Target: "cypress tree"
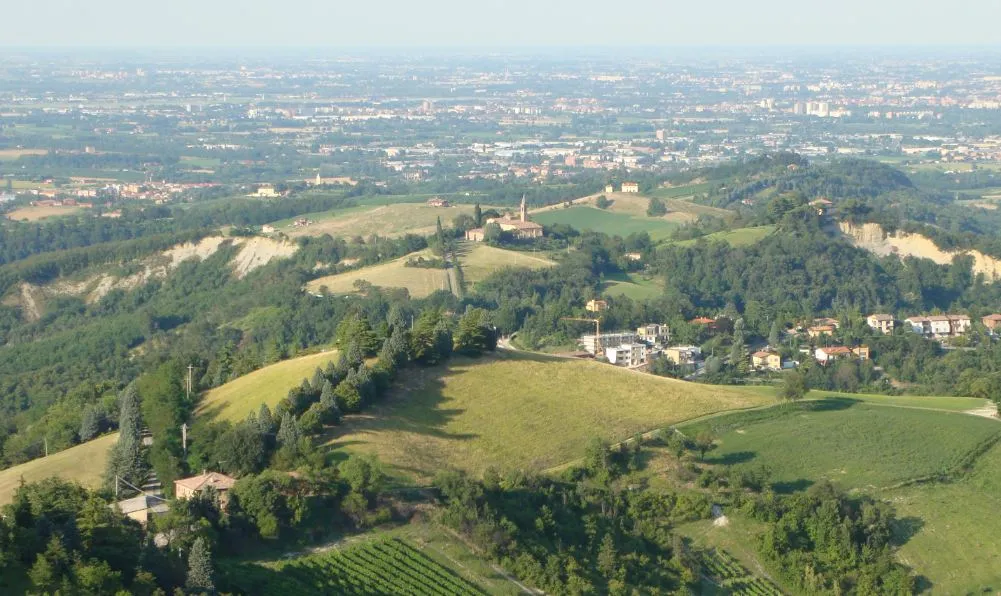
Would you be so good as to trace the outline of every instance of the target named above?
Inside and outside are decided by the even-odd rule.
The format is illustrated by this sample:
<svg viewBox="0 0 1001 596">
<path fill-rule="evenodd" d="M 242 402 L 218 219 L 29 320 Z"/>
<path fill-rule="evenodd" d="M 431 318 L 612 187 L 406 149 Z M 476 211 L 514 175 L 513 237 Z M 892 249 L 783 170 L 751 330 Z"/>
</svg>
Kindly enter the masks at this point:
<svg viewBox="0 0 1001 596">
<path fill-rule="evenodd" d="M 211 553 L 203 537 L 198 537 L 193 544 L 188 559 L 188 569 L 185 586 L 189 591 L 197 593 L 215 593 L 213 565 Z"/>
<path fill-rule="evenodd" d="M 476 227 L 481 227 L 483 218 L 482 217 L 482 212 L 480 204 L 478 202 L 474 204 L 473 217 Z"/>
</svg>

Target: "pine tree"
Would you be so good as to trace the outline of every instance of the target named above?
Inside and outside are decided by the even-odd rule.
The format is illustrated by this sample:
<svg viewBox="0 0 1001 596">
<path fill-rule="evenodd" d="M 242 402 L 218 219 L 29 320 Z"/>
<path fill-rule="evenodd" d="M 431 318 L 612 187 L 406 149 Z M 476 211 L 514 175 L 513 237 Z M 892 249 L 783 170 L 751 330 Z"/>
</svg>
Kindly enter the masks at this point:
<svg viewBox="0 0 1001 596">
<path fill-rule="evenodd" d="M 769 346 L 773 348 L 777 348 L 781 342 L 780 330 L 779 326 L 778 321 L 773 321 L 770 330 L 768 338 Z"/>
<path fill-rule="evenodd" d="M 134 384 L 129 384 L 119 395 L 119 437 L 109 457 L 107 473 L 108 484 L 113 485 L 117 476 L 133 484 L 140 483 L 143 479 L 144 470 L 141 433 L 142 429 L 142 420 L 139 395 Z"/>
<path fill-rule="evenodd" d="M 257 415 L 256 421 L 261 434 L 269 435 L 275 433 L 275 423 L 271 411 L 266 403 L 262 403 Z"/>
<path fill-rule="evenodd" d="M 303 436 L 303 432 L 298 421 L 291 412 L 285 412 L 282 418 L 277 435 L 277 441 L 280 446 L 293 446 L 297 445 Z"/>
<path fill-rule="evenodd" d="M 213 565 L 211 553 L 203 537 L 199 537 L 194 541 L 188 557 L 188 569 L 185 586 L 190 591 L 196 593 L 215 593 Z"/>
<path fill-rule="evenodd" d="M 364 362 L 364 357 L 365 355 L 357 343 L 352 343 L 348 348 L 346 352 L 346 356 L 349 366 L 356 367 Z"/>
<path fill-rule="evenodd" d="M 311 380 L 310 383 L 312 391 L 318 395 L 321 391 L 324 385 L 327 381 L 325 376 L 322 370 L 318 367 L 317 367 Z"/>
<path fill-rule="evenodd" d="M 341 419 L 341 411 L 337 404 L 333 386 L 329 381 L 323 386 L 319 403 L 322 409 L 323 415 L 323 423 L 339 424 Z"/>
<path fill-rule="evenodd" d="M 387 323 L 392 332 L 396 332 L 398 330 L 405 330 L 407 327 L 407 320 L 401 307 L 394 304 L 390 309 L 387 318 Z"/>
</svg>

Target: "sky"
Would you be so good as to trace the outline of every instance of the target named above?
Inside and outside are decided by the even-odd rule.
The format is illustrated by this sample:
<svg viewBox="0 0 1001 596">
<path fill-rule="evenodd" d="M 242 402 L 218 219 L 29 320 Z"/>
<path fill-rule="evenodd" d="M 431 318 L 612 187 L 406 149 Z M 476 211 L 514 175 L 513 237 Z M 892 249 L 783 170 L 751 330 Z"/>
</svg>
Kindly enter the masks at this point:
<svg viewBox="0 0 1001 596">
<path fill-rule="evenodd" d="M 263 46 L 308 47 L 469 47 L 608 46 L 881 45 L 1001 45 L 1001 0 L 311 0 L 0 0 L 0 18 L 5 24 L 0 35 L 0 45 L 24 47 L 96 47 Z"/>
</svg>

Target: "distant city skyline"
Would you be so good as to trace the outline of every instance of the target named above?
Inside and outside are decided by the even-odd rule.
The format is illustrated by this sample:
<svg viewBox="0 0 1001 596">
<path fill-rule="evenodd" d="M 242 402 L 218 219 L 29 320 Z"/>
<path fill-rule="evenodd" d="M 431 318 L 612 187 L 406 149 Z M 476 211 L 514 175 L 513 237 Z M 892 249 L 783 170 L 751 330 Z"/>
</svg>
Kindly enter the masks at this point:
<svg viewBox="0 0 1001 596">
<path fill-rule="evenodd" d="M 1001 3 L 996 0 L 955 0 L 926 9 L 922 0 L 842 0 L 836 3 L 812 3 L 799 0 L 718 0 L 709 3 L 671 0 L 623 0 L 611 3 L 588 0 L 483 0 L 474 3 L 457 0 L 385 0 L 378 2 L 295 0 L 173 0 L 151 6 L 131 0 L 35 0 L 13 3 L 4 8 L 5 29 L 0 44 L 7 47 L 165 47 L 188 46 L 213 47 L 297 46 L 366 47 L 496 47 L 501 48 L 571 46 L 787 46 L 928 45 L 1001 46 L 1001 34 L 995 25 L 1001 20 Z"/>
</svg>

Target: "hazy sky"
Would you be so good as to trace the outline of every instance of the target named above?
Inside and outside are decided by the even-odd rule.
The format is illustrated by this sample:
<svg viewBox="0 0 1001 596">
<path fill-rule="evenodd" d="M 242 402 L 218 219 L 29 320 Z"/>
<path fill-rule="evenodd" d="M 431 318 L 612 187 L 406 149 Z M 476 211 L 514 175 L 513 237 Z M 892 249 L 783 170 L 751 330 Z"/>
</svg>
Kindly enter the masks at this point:
<svg viewBox="0 0 1001 596">
<path fill-rule="evenodd" d="M 0 18 L 4 24 L 0 45 L 17 46 L 365 46 L 716 45 L 846 45 L 951 44 L 1001 46 L 1001 0 L 155 0 L 0 0 Z"/>
</svg>

